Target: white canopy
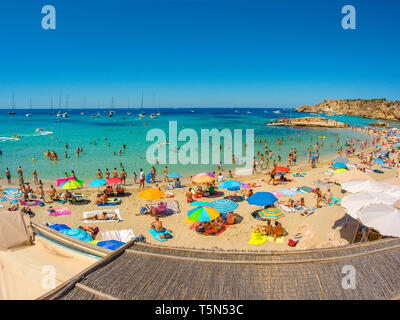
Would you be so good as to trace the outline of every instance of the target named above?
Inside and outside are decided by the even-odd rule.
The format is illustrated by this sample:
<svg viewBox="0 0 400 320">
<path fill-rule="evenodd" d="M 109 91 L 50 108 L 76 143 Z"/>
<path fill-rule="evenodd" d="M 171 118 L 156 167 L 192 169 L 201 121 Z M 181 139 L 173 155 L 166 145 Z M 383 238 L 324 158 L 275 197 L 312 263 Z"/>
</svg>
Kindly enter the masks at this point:
<svg viewBox="0 0 400 320">
<path fill-rule="evenodd" d="M 342 183 L 341 185 L 344 190 L 354 193 L 361 192 L 368 192 L 366 191 L 375 192 L 384 192 L 388 190 L 393 186 L 383 183 L 375 181 L 367 180 L 357 180 L 353 181 L 350 181 Z"/>
<path fill-rule="evenodd" d="M 341 202 L 341 206 L 346 209 L 346 213 L 355 219 L 359 219 L 359 211 L 365 207 L 373 204 L 382 203 L 392 205 L 400 198 L 396 196 L 391 194 L 386 193 L 372 192 L 361 192 L 359 193 L 355 193 L 344 197 Z"/>
<path fill-rule="evenodd" d="M 400 211 L 392 206 L 385 204 L 371 204 L 361 211 L 359 213 L 360 219 L 363 224 L 369 227 L 376 229 L 381 234 L 385 236 L 389 236 L 400 237 Z"/>
</svg>

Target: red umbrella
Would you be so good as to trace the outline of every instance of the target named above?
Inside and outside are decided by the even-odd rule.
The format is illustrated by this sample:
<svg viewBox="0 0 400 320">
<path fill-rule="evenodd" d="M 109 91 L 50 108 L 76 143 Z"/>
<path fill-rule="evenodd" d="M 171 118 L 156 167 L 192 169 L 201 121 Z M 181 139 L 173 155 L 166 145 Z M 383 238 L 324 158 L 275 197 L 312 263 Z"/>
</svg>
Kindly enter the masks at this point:
<svg viewBox="0 0 400 320">
<path fill-rule="evenodd" d="M 106 185 L 111 185 L 118 184 L 123 182 L 123 179 L 118 177 L 114 177 L 107 179 Z"/>
<path fill-rule="evenodd" d="M 277 173 L 280 172 L 290 172 L 290 169 L 286 167 L 281 166 L 277 166 L 279 167 L 276 167 L 276 171 Z"/>
</svg>

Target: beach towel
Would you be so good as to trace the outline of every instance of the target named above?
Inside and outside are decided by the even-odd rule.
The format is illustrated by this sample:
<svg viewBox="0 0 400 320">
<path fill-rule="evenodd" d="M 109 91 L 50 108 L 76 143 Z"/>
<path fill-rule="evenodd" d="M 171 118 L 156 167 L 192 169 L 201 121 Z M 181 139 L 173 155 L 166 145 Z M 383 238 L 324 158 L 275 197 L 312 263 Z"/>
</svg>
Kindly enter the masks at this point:
<svg viewBox="0 0 400 320">
<path fill-rule="evenodd" d="M 298 193 L 296 193 L 289 189 L 279 189 L 278 191 L 284 195 L 285 196 L 294 196 Z"/>
<path fill-rule="evenodd" d="M 277 237 L 276 236 L 276 241 L 274 241 L 274 237 L 272 236 L 267 236 L 266 239 L 268 242 L 274 242 L 279 244 L 283 244 L 284 242 L 284 238 L 283 236 Z"/>
<path fill-rule="evenodd" d="M 296 191 L 300 194 L 304 194 L 307 193 L 303 190 L 299 188 L 298 187 Z"/>
<path fill-rule="evenodd" d="M 110 201 L 109 199 L 107 203 L 100 203 L 96 205 L 98 206 L 116 206 L 120 204 L 121 204 L 121 200 L 120 198 L 116 198 L 111 200 Z"/>
<path fill-rule="evenodd" d="M 267 240 L 267 236 L 263 235 L 262 235 L 258 232 L 252 232 L 252 235 L 248 243 L 254 245 L 260 245 L 266 242 Z"/>
<path fill-rule="evenodd" d="M 58 216 L 67 215 L 71 215 L 71 210 L 67 208 L 51 208 L 47 209 L 47 211 L 49 214 L 49 216 Z"/>
<path fill-rule="evenodd" d="M 115 240 L 126 243 L 127 242 L 136 237 L 134 234 L 132 229 L 123 229 L 121 230 L 112 230 L 104 231 L 101 233 L 101 237 L 103 241 L 108 240 Z"/>
<path fill-rule="evenodd" d="M 337 204 L 342 200 L 334 196 L 331 197 L 331 203 L 330 201 L 329 206 Z"/>
<path fill-rule="evenodd" d="M 39 205 L 41 201 L 37 200 L 31 200 L 27 201 L 21 201 L 21 205 L 26 206 L 34 206 Z"/>
<path fill-rule="evenodd" d="M 169 240 L 166 238 L 160 238 L 161 235 L 169 234 L 172 238 L 173 237 L 172 234 L 171 234 L 164 228 L 162 232 L 157 232 L 154 228 L 146 230 L 157 240 L 163 242 Z"/>
<path fill-rule="evenodd" d="M 383 166 L 381 166 L 381 168 L 388 169 L 393 169 L 391 167 Z"/>
<path fill-rule="evenodd" d="M 69 229 L 71 228 L 64 224 L 49 224 L 49 228 L 50 228 L 57 231 L 61 231 L 63 229 Z"/>
<path fill-rule="evenodd" d="M 91 234 L 79 228 L 76 228 L 72 229 L 63 229 L 59 230 L 60 232 L 64 234 L 82 241 L 89 242 L 93 240 Z"/>
<path fill-rule="evenodd" d="M 110 250 L 115 250 L 124 245 L 125 243 L 120 241 L 114 240 L 108 240 L 106 241 L 99 241 L 96 245 Z"/>
<path fill-rule="evenodd" d="M 288 189 L 292 191 L 296 194 L 297 194 L 301 193 L 297 191 L 297 188 L 290 188 Z"/>
<path fill-rule="evenodd" d="M 192 201 L 190 204 L 193 206 L 211 206 L 211 202 L 196 201 Z"/>
<path fill-rule="evenodd" d="M 83 213 L 83 217 L 84 219 L 88 217 L 96 214 L 107 213 L 116 213 L 118 217 L 118 219 L 116 220 L 82 220 L 87 223 L 100 222 L 108 222 L 123 221 L 120 215 L 120 213 L 119 209 L 103 209 L 105 210 L 101 210 L 89 212 L 85 212 Z"/>
<path fill-rule="evenodd" d="M 280 197 L 285 195 L 278 191 L 271 191 L 271 193 L 275 195 L 276 197 Z"/>
<path fill-rule="evenodd" d="M 304 186 L 300 187 L 300 189 L 308 193 L 311 192 L 312 192 L 313 189 L 307 186 Z"/>
</svg>

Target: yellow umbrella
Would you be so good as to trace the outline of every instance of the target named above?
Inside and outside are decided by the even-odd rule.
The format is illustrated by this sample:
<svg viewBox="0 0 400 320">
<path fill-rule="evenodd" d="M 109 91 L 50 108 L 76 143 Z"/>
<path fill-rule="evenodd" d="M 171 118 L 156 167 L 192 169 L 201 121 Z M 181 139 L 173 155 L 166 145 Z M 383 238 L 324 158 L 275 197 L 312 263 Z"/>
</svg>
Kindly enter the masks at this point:
<svg viewBox="0 0 400 320">
<path fill-rule="evenodd" d="M 196 183 L 210 183 L 214 181 L 216 179 L 214 178 L 213 178 L 207 175 L 203 175 L 203 176 L 196 177 L 196 176 L 192 178 L 192 181 Z"/>
<path fill-rule="evenodd" d="M 79 182 L 75 180 L 70 180 L 72 181 L 68 181 L 64 183 L 61 187 L 63 189 L 68 189 L 68 190 L 72 189 L 76 189 L 82 186 Z"/>
<path fill-rule="evenodd" d="M 138 198 L 139 198 L 147 200 L 156 200 L 161 198 L 165 196 L 165 193 L 155 188 L 149 188 L 145 190 L 138 194 Z"/>
</svg>

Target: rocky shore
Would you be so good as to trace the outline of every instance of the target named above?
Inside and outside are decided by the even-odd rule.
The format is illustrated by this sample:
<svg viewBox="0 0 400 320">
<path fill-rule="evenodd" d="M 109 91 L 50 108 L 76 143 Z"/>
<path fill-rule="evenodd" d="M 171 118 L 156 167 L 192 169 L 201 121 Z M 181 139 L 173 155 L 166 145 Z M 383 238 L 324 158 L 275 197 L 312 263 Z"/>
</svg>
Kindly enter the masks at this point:
<svg viewBox="0 0 400 320">
<path fill-rule="evenodd" d="M 366 118 L 394 121 L 400 121 L 400 101 L 389 101 L 385 99 L 377 99 L 365 100 L 357 99 L 355 100 L 347 99 L 341 100 L 326 100 L 319 104 L 311 106 L 307 105 L 301 106 L 294 111 L 299 112 L 320 113 L 358 116 Z"/>
<path fill-rule="evenodd" d="M 282 119 L 266 124 L 268 126 L 279 126 L 284 125 L 282 126 L 304 127 L 313 127 L 336 128 L 343 128 L 348 127 L 348 124 L 343 123 L 335 120 L 322 117 L 303 117 L 301 118 L 292 118 Z"/>
</svg>

